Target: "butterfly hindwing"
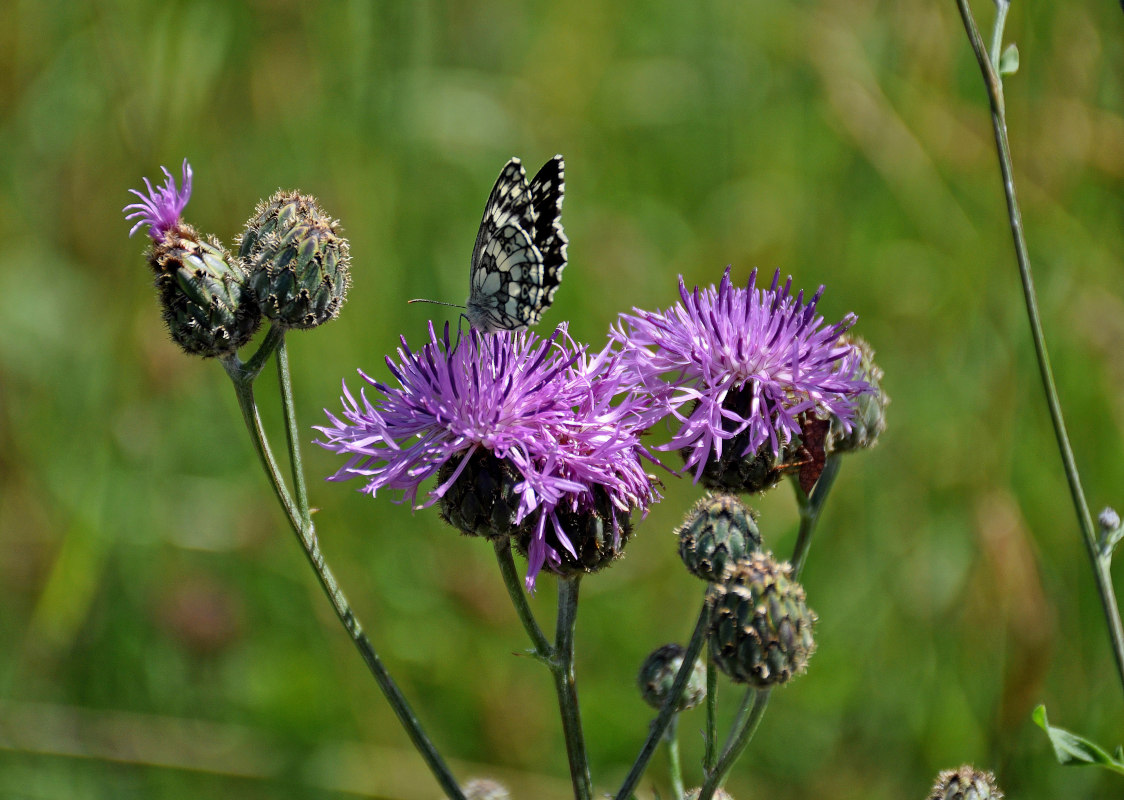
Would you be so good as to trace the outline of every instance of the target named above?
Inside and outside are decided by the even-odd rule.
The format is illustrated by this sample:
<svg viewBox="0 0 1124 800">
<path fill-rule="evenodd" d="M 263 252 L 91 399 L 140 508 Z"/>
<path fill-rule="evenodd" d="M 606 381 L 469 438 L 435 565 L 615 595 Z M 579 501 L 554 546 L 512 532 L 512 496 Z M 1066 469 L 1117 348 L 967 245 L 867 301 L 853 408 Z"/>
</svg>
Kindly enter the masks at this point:
<svg viewBox="0 0 1124 800">
<path fill-rule="evenodd" d="M 488 198 L 473 251 L 470 269 L 470 294 L 466 304 L 467 316 L 472 327 L 483 331 L 514 330 L 537 324 L 552 301 L 566 262 L 566 240 L 559 219 L 564 184 L 561 155 L 545 164 L 529 185 L 520 159 L 512 158 L 501 172 Z"/>
</svg>

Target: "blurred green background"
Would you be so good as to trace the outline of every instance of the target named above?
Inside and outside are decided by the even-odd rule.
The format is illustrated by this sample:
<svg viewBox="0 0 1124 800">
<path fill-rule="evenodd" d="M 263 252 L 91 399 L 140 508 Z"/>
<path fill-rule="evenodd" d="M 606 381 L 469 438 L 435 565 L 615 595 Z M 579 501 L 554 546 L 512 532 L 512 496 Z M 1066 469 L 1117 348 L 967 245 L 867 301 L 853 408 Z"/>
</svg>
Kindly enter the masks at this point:
<svg viewBox="0 0 1124 800">
<path fill-rule="evenodd" d="M 382 356 L 452 310 L 404 303 L 418 296 L 461 302 L 481 207 L 502 164 L 516 154 L 534 168 L 558 151 L 566 156 L 570 267 L 545 326 L 569 319 L 575 337 L 599 344 L 619 311 L 670 305 L 680 272 L 690 285 L 777 267 L 806 289 L 828 286 L 820 309 L 830 321 L 854 310 L 886 373 L 890 428 L 876 450 L 847 459 L 804 574 L 810 603 L 822 617 L 809 673 L 779 693 L 728 786 L 736 798 L 923 798 L 937 770 L 969 762 L 995 770 L 1010 798 L 1121 797 L 1121 778 L 1057 767 L 1029 711 L 1045 701 L 1053 721 L 1114 745 L 1124 739 L 1121 694 L 1039 385 L 1016 275 L 982 84 L 952 0 L 525 2 L 11 2 L 0 34 L 0 796 L 23 798 L 437 798 L 439 793 L 338 625 L 272 499 L 219 364 L 183 357 L 163 333 L 140 237 L 126 238 L 126 190 L 188 156 L 196 172 L 188 220 L 230 242 L 258 200 L 282 186 L 315 193 L 351 236 L 354 286 L 338 322 L 288 337 L 306 438 L 359 367 L 385 376 Z M 1022 53 L 1022 70 L 1008 81 L 1009 122 L 1024 213 L 1056 375 L 1091 504 L 1124 504 L 1124 269 L 1121 220 L 1124 171 L 1124 17 L 1117 2 L 1015 2 L 1007 29 Z M 485 543 L 453 534 L 432 509 L 420 512 L 322 480 L 341 460 L 310 446 L 307 463 L 323 548 L 380 651 L 459 776 L 499 775 L 522 797 L 568 797 L 565 760 L 547 671 L 515 653 L 527 646 Z M 665 499 L 641 526 L 622 563 L 584 583 L 578 631 L 578 679 L 597 789 L 614 791 L 635 755 L 651 717 L 634 689 L 635 670 L 652 647 L 688 636 L 703 588 L 680 567 L 671 532 L 699 490 L 669 479 Z M 791 553 L 796 516 L 785 486 L 759 502 L 767 545 Z M 688 784 L 698 782 L 700 712 L 681 723 Z M 551 625 L 554 587 L 546 578 L 533 604 Z M 640 788 L 668 793 L 662 754 Z M 260 383 L 269 424 L 279 421 L 268 377 Z M 722 687 L 726 718 L 740 695 Z M 993 4 L 977 2 L 987 29 Z"/>
</svg>

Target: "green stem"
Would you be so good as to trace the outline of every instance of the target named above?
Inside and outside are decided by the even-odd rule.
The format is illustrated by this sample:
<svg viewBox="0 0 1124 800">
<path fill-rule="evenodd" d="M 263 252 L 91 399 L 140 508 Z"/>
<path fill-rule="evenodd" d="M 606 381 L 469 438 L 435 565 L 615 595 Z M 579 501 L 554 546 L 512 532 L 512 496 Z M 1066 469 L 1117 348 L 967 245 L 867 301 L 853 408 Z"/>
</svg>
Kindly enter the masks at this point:
<svg viewBox="0 0 1124 800">
<path fill-rule="evenodd" d="M 581 575 L 558 579 L 558 611 L 553 664 L 552 668 L 563 727 L 575 800 L 592 800 L 592 785 L 581 723 L 573 664 L 574 652 L 574 638 L 579 588 Z"/>
<path fill-rule="evenodd" d="M 803 568 L 811 545 L 812 537 L 820 515 L 839 472 L 842 455 L 832 454 L 827 456 L 823 470 L 814 487 L 810 497 L 803 492 L 797 480 L 792 481 L 796 493 L 800 514 L 800 526 L 792 558 L 793 576 L 794 580 L 798 580 Z"/>
<path fill-rule="evenodd" d="M 678 726 L 679 714 L 674 714 L 665 733 L 664 738 L 667 745 L 669 766 L 669 775 L 674 798 L 683 798 L 685 794 L 683 782 L 677 730 Z"/>
<path fill-rule="evenodd" d="M 253 391 L 253 381 L 261 366 L 251 369 L 233 357 L 222 362 L 233 382 L 238 403 L 255 448 L 277 497 L 310 565 L 316 574 L 338 617 L 407 733 L 445 793 L 452 800 L 466 800 L 451 772 L 425 733 L 410 706 L 380 660 L 321 553 L 314 529 L 294 503 L 287 489 L 261 422 Z M 280 344 L 280 337 L 273 337 L 274 328 L 267 339 L 271 351 Z"/>
<path fill-rule="evenodd" d="M 1017 200 L 1004 109 L 1002 83 L 996 67 L 998 60 L 990 60 L 967 0 L 956 0 L 967 34 L 981 70 L 991 110 L 992 124 L 1019 272 L 1041 378 L 1078 522 L 1092 568 L 1108 630 L 1119 679 L 1124 689 L 1124 630 L 1107 563 L 1099 557 L 1094 523 L 1087 504 L 1069 439 L 1054 381 L 1040 318 L 1020 209 Z M 1001 42 L 1006 1 L 997 0 L 998 11 L 993 42 Z"/>
<path fill-rule="evenodd" d="M 728 773 L 753 736 L 763 715 L 771 693 L 771 689 L 765 688 L 755 690 L 755 699 L 752 709 L 743 721 L 739 731 L 732 737 L 714 770 L 709 773 L 702 787 L 698 800 L 710 800 L 716 789 L 723 784 Z"/>
<path fill-rule="evenodd" d="M 727 741 L 732 741 L 738 732 L 743 728 L 746 715 L 750 709 L 756 694 L 756 689 L 752 687 L 748 687 L 743 697 L 742 701 L 736 714 Z"/>
<path fill-rule="evenodd" d="M 305 530 L 311 530 L 311 517 L 298 433 L 295 409 L 292 392 L 288 355 L 284 339 L 280 339 L 276 347 L 279 385 L 288 446 L 289 457 L 296 503 Z"/>
<path fill-rule="evenodd" d="M 672 718 L 703 646 L 710 612 L 710 605 L 704 600 L 693 634 L 684 652 L 682 664 L 669 693 L 655 720 L 651 724 L 649 734 L 630 771 L 615 796 L 615 800 L 627 800 L 635 789 Z"/>
<path fill-rule="evenodd" d="M 1003 34 L 1006 16 L 1009 8 L 1009 0 L 994 0 L 996 7 L 996 17 L 990 50 L 990 63 L 997 66 L 1000 62 Z"/>
<path fill-rule="evenodd" d="M 706 656 L 706 725 L 704 759 L 704 769 L 708 772 L 713 769 L 717 758 L 717 670 L 709 645 Z"/>
<path fill-rule="evenodd" d="M 534 646 L 534 655 L 553 669 L 555 658 L 554 648 L 547 639 L 535 619 L 527 600 L 522 581 L 517 573 L 512 554 L 509 536 L 495 539 L 493 544 L 503 581 L 518 616 Z"/>
</svg>

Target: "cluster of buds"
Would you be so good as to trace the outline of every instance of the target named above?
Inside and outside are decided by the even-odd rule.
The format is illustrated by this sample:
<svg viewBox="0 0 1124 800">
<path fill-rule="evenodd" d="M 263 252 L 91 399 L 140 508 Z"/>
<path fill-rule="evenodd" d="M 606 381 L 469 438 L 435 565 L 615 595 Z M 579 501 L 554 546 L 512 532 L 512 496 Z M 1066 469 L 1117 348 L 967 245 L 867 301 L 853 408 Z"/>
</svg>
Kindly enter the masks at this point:
<svg viewBox="0 0 1124 800">
<path fill-rule="evenodd" d="M 181 218 L 192 192 L 192 169 L 184 159 L 180 187 L 165 167 L 165 185 L 155 188 L 145 179 L 146 192 L 131 190 L 140 200 L 126 207 L 127 219 L 136 220 L 130 235 L 146 225 L 152 242 L 148 252 L 165 323 L 173 340 L 188 354 L 210 357 L 229 357 L 250 341 L 264 317 L 282 328 L 313 328 L 337 316 L 349 282 L 349 252 L 347 240 L 340 236 L 338 223 L 325 215 L 313 198 L 294 193 L 280 193 L 256 209 L 240 237 L 241 246 L 235 259 L 215 237 L 204 238 Z"/>
</svg>

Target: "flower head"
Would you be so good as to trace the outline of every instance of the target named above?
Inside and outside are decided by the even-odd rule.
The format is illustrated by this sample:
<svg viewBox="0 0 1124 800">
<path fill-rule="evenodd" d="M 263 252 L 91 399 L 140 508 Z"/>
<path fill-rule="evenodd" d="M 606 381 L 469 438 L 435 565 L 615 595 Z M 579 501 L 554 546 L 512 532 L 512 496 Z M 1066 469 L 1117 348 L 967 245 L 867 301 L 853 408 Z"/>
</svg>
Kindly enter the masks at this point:
<svg viewBox="0 0 1124 800">
<path fill-rule="evenodd" d="M 721 458 L 724 442 L 736 438 L 747 443 L 739 455 L 750 457 L 762 451 L 776 458 L 785 444 L 802 433 L 801 416 L 838 417 L 845 429 L 850 424 L 855 398 L 870 387 L 855 375 L 859 360 L 858 351 L 838 339 L 857 321 L 852 313 L 829 327 L 815 309 L 823 287 L 805 304 L 803 292 L 791 296 L 791 279 L 780 288 L 778 270 L 768 290 L 755 289 L 756 269 L 744 289 L 733 287 L 728 267 L 719 286 L 689 292 L 680 277 L 680 302 L 665 311 L 623 314 L 611 334 L 633 376 L 633 381 L 682 423 L 670 442 L 659 449 L 684 450 L 686 469 L 694 469 L 697 481 L 710 457 Z"/>
<path fill-rule="evenodd" d="M 127 220 L 137 220 L 129 232 L 130 237 L 145 224 L 149 226 L 148 233 L 153 240 L 160 241 L 166 232 L 177 224 L 190 198 L 192 187 L 192 170 L 185 157 L 182 166 L 182 189 L 177 189 L 174 179 L 166 167 L 161 167 L 166 179 L 164 186 L 154 189 L 147 178 L 143 179 L 147 190 L 147 194 L 135 189 L 128 190 L 140 198 L 140 202 L 129 204 L 123 210 Z"/>
<path fill-rule="evenodd" d="M 639 460 L 648 454 L 639 443 L 639 400 L 613 398 L 625 389 L 619 360 L 608 350 L 591 357 L 569 340 L 563 325 L 547 340 L 527 331 L 482 334 L 473 330 L 453 345 L 447 324 L 440 338 L 429 324 L 429 340 L 418 352 L 411 351 L 403 338 L 395 359 L 385 359 L 399 386 L 393 388 L 359 372 L 378 396 L 373 402 L 364 390 L 357 398 L 343 385 L 343 419 L 327 411 L 330 424 L 317 429 L 326 437 L 317 443 L 350 458 L 329 480 L 365 479 L 362 490 L 373 495 L 381 488 L 402 490 L 404 498 L 420 507 L 469 492 L 457 483 L 463 478 L 476 488 L 485 483 L 493 501 L 506 481 L 512 483 L 506 496 L 513 510 L 510 526 L 492 521 L 494 508 L 481 516 L 496 536 L 521 531 L 528 559 L 528 587 L 543 566 L 557 570 L 568 556 L 576 560 L 581 547 L 574 527 L 564 522 L 571 514 L 596 513 L 603 519 L 607 509 L 614 538 L 629 511 L 645 508 L 657 495 Z M 439 474 L 438 485 L 418 504 L 420 484 Z M 476 525 L 461 525 L 468 533 L 480 532 Z"/>
</svg>

